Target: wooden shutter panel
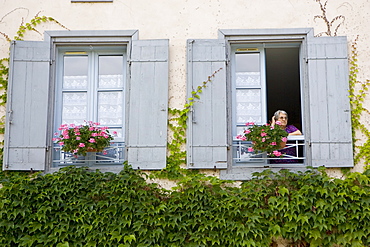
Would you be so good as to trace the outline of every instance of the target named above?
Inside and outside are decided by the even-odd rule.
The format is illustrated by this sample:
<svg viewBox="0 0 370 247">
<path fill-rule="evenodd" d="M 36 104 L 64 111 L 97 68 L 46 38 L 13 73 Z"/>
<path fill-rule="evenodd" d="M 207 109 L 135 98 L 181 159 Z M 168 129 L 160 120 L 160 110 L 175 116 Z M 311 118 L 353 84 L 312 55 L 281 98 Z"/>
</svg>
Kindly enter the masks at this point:
<svg viewBox="0 0 370 247">
<path fill-rule="evenodd" d="M 225 40 L 189 40 L 187 46 L 188 71 L 187 80 L 187 92 L 188 98 L 192 97 L 191 92 L 199 86 L 202 86 L 204 81 L 216 70 L 221 69 L 203 91 L 200 95 L 200 99 L 195 101 L 188 119 L 187 140 L 187 162 L 188 168 L 207 169 L 212 169 L 214 168 L 223 169 L 227 168 L 227 116 L 226 93 L 226 65 Z"/>
<path fill-rule="evenodd" d="M 308 65 L 309 113 L 309 124 L 308 143 L 309 141 L 308 156 L 312 162 L 312 166 L 341 167 L 353 167 L 353 157 L 351 127 L 351 119 L 348 92 L 349 87 L 347 42 L 346 37 L 309 37 L 307 41 L 308 49 Z"/>
<path fill-rule="evenodd" d="M 128 162 L 134 169 L 160 169 L 165 168 L 166 164 L 167 131 L 168 97 L 168 70 L 169 40 L 134 40 L 132 43 L 131 58 L 129 62 L 131 63 L 131 76 L 129 88 L 128 111 L 128 127 L 126 131 L 126 137 L 128 156 Z"/>
<path fill-rule="evenodd" d="M 49 84 L 50 52 L 49 43 L 36 41 L 16 41 L 12 43 L 11 50 L 10 68 L 7 105 L 5 138 L 4 153 L 4 170 L 44 170 L 45 166 L 47 135 L 47 122 L 48 106 Z"/>
</svg>

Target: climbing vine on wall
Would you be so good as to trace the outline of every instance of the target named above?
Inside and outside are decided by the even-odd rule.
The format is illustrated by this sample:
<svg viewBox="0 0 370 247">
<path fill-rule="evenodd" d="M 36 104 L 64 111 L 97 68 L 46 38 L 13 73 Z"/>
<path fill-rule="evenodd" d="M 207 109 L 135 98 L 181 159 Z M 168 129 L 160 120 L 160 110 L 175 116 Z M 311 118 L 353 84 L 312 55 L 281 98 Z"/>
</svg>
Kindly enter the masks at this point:
<svg viewBox="0 0 370 247">
<path fill-rule="evenodd" d="M 328 36 L 336 36 L 337 34 L 337 32 L 342 23 L 344 22 L 345 18 L 343 15 L 339 15 L 335 16 L 331 21 L 327 16 L 327 11 L 326 6 L 328 1 L 325 1 L 323 4 L 321 0 L 315 0 L 319 5 L 322 13 L 319 15 L 314 16 L 314 20 L 319 19 L 323 20 L 327 28 L 328 29 L 324 32 L 321 32 L 316 35 L 318 37 L 323 36 L 321 35 L 325 34 Z M 334 31 L 333 29 L 334 27 Z"/>
<path fill-rule="evenodd" d="M 352 125 L 353 139 L 355 151 L 354 161 L 356 165 L 362 158 L 365 164 L 370 164 L 370 132 L 363 122 L 361 120 L 363 113 L 370 114 L 369 110 L 365 108 L 363 104 L 367 95 L 370 83 L 368 79 L 364 81 L 358 81 L 357 75 L 359 71 L 357 57 L 357 49 L 358 35 L 351 45 L 351 52 L 349 74 L 350 75 L 349 79 L 350 87 L 349 94 L 351 107 Z M 362 144 L 358 144 L 361 140 L 356 139 L 356 131 L 359 131 L 362 136 Z"/>
<path fill-rule="evenodd" d="M 58 25 L 63 28 L 69 29 L 63 25 L 58 21 L 52 17 L 44 16 L 39 16 L 38 12 L 29 22 L 23 23 L 23 20 L 17 31 L 15 37 L 14 35 L 13 40 L 23 40 L 24 35 L 28 31 L 38 32 L 41 36 L 43 34 L 35 28 L 40 24 L 49 22 L 54 23 Z M 0 96 L 0 107 L 5 108 L 7 95 L 6 93 L 8 82 L 9 68 L 8 66 L 9 62 L 9 58 L 2 58 L 0 61 L 0 90 L 2 93 Z M 5 130 L 5 117 L 0 118 L 0 134 L 3 134 Z M 11 36 L 1 31 L 0 34 L 7 42 L 11 42 Z M 2 165 L 3 159 L 3 147 L 0 150 L 0 165 Z M 4 15 L 2 19 L 8 15 L 20 9 L 25 9 L 23 8 L 17 8 Z"/>
<path fill-rule="evenodd" d="M 196 100 L 200 99 L 200 95 L 207 86 L 211 83 L 213 79 L 216 75 L 221 69 L 215 71 L 193 91 L 182 109 L 169 108 L 169 118 L 168 125 L 172 135 L 170 138 L 170 141 L 167 146 L 169 153 L 167 157 L 167 163 L 166 168 L 160 172 L 155 175 L 159 177 L 175 178 L 179 178 L 183 176 L 183 174 L 196 173 L 196 170 L 181 169 L 181 165 L 182 166 L 186 165 L 186 152 L 184 146 L 186 143 L 186 132 L 188 115 L 191 110 L 193 105 L 196 101 Z"/>
</svg>

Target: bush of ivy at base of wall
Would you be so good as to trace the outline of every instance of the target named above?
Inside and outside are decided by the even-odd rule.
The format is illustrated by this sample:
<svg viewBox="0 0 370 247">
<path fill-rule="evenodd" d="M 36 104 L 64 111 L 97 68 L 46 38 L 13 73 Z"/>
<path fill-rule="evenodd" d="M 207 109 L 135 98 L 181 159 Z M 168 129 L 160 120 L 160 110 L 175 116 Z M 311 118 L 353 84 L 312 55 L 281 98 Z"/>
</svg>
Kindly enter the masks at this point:
<svg viewBox="0 0 370 247">
<path fill-rule="evenodd" d="M 256 178 L 242 183 L 237 187 L 215 178 L 197 174 L 191 177 L 186 177 L 178 182 L 178 186 L 171 191 L 161 188 L 156 184 L 146 182 L 144 174 L 127 166 L 119 174 L 91 171 L 86 168 L 67 167 L 53 174 L 37 174 L 25 176 L 17 173 L 6 172 L 0 173 L 0 181 L 3 186 L 0 190 L 0 246 L 174 246 L 275 246 L 272 239 L 281 238 L 286 239 L 294 246 L 331 246 L 335 244 L 342 246 L 370 246 L 370 170 L 360 173 L 349 173 L 345 179 L 334 179 L 326 175 L 325 170 L 315 169 L 296 174 L 285 170 L 275 174 L 268 170 L 255 174 Z"/>
</svg>

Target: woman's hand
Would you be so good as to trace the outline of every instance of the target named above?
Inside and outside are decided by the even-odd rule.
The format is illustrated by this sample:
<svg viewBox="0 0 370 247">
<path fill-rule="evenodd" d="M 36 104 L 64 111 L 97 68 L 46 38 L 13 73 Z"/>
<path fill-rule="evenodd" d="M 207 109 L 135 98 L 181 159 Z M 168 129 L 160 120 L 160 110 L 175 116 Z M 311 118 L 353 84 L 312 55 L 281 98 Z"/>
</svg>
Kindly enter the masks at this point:
<svg viewBox="0 0 370 247">
<path fill-rule="evenodd" d="M 274 115 L 271 120 L 271 126 L 274 127 L 276 122 L 275 119 Z"/>
</svg>

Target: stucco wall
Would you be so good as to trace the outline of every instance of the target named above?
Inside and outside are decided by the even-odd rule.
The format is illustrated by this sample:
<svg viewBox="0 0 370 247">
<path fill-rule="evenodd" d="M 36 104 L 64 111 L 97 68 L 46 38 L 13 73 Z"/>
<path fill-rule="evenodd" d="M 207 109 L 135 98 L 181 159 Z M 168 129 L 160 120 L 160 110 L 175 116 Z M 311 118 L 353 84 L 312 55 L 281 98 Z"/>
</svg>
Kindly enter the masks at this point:
<svg viewBox="0 0 370 247">
<path fill-rule="evenodd" d="M 114 30 L 139 29 L 139 39 L 170 39 L 170 107 L 180 107 L 185 103 L 186 55 L 185 48 L 187 39 L 200 38 L 216 38 L 218 29 L 225 29 L 288 28 L 314 27 L 316 34 L 327 30 L 323 19 L 314 19 L 314 15 L 322 15 L 319 4 L 314 0 L 265 0 L 261 1 L 239 0 L 185 0 L 181 1 L 167 0 L 148 1 L 142 0 L 115 0 L 111 3 L 72 3 L 68 0 L 55 0 L 51 1 L 39 0 L 0 0 L 0 31 L 12 38 L 21 23 L 29 21 L 37 14 L 53 17 L 69 29 L 74 30 Z M 339 1 L 335 0 L 329 0 L 326 7 L 329 21 L 339 15 L 343 15 L 345 20 L 338 30 L 338 35 L 347 35 L 349 43 L 359 34 L 358 49 L 358 62 L 360 67 L 359 80 L 370 78 L 370 25 L 368 19 L 370 8 L 370 1 L 366 0 Z M 0 34 L 0 58 L 8 56 L 9 44 Z M 58 25 L 48 23 L 37 27 L 39 31 L 61 29 Z M 35 32 L 28 32 L 25 39 L 41 40 L 43 36 Z M 370 116 L 364 116 L 363 121 L 370 127 Z M 365 105 L 370 109 L 370 99 L 366 100 Z M 359 165 L 354 169 L 360 171 L 363 166 Z M 332 175 L 339 175 L 335 170 Z M 335 21 L 332 29 L 336 27 Z"/>
</svg>

